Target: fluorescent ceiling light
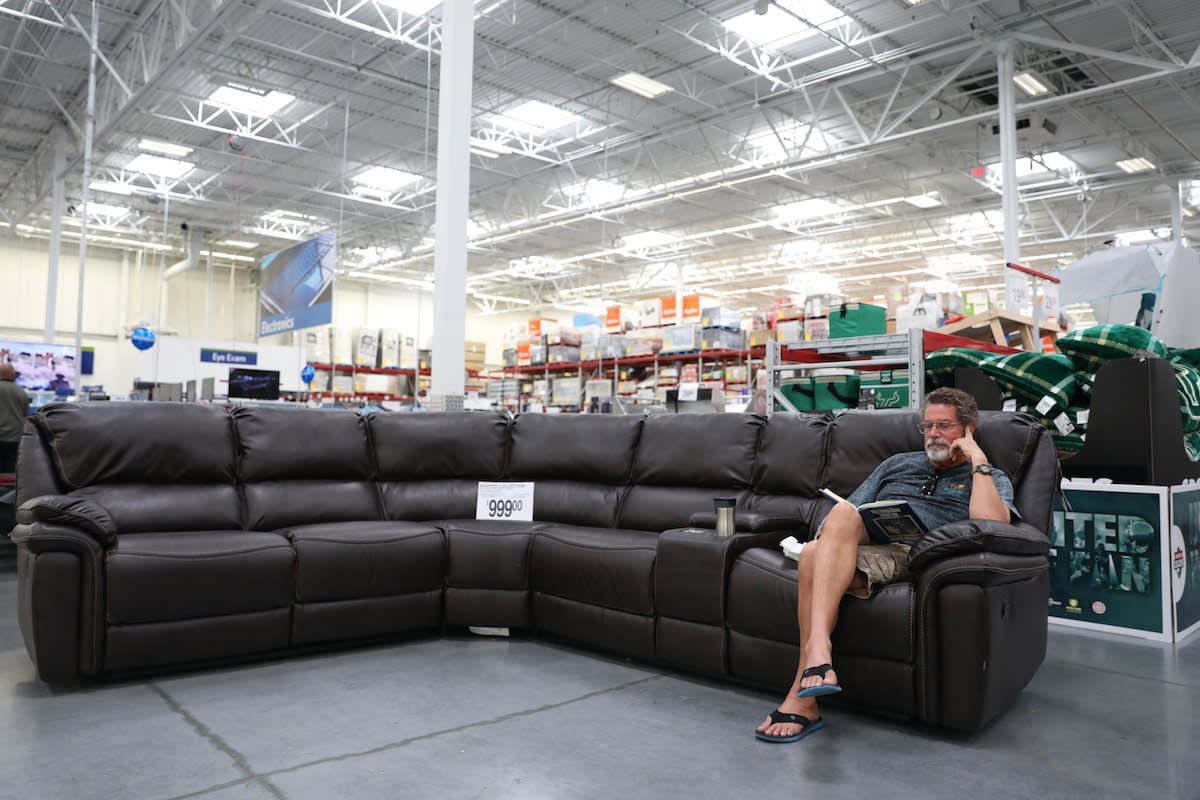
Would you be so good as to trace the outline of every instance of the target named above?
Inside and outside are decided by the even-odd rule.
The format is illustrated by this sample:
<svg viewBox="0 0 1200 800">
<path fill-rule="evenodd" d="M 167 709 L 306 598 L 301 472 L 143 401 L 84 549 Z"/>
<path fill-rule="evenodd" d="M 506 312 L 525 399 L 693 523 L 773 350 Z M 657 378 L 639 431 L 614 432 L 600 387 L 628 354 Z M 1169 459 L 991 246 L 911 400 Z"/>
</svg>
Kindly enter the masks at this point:
<svg viewBox="0 0 1200 800">
<path fill-rule="evenodd" d="M 722 22 L 726 28 L 754 44 L 765 47 L 781 47 L 814 34 L 814 28 L 830 28 L 847 19 L 844 13 L 823 0 L 775 0 L 768 7 L 767 13 L 759 14 L 752 8 L 745 12 Z"/>
<path fill-rule="evenodd" d="M 87 205 L 88 215 L 93 217 L 120 218 L 128 214 L 130 210 L 126 207 L 102 203 L 90 202 Z"/>
<path fill-rule="evenodd" d="M 496 158 L 502 155 L 514 154 L 517 151 L 510 147 L 501 143 L 472 137 L 469 143 L 470 152 L 485 157 L 492 158 Z"/>
<path fill-rule="evenodd" d="M 126 169 L 160 177 L 172 179 L 179 179 L 193 170 L 196 165 L 191 162 L 143 153 L 135 158 L 126 165 Z"/>
<path fill-rule="evenodd" d="M 822 243 L 816 239 L 795 239 L 785 242 L 780 248 L 779 258 L 784 261 L 805 261 L 815 259 L 822 250 Z"/>
<path fill-rule="evenodd" d="M 679 240 L 677 236 L 661 231 L 643 231 L 622 237 L 623 241 L 622 249 L 631 250 L 644 250 L 677 244 Z"/>
<path fill-rule="evenodd" d="M 396 9 L 404 13 L 414 16 L 418 16 L 426 14 L 426 13 L 441 4 L 441 0 L 375 0 L 382 5 Z"/>
<path fill-rule="evenodd" d="M 648 99 L 654 99 L 668 92 L 673 91 L 671 87 L 658 81 L 636 72 L 629 72 L 610 79 L 611 83 Z"/>
<path fill-rule="evenodd" d="M 592 178 L 568 186 L 563 189 L 563 194 L 569 198 L 573 205 L 593 207 L 619 201 L 624 197 L 626 189 L 623 185 L 603 179 Z"/>
<path fill-rule="evenodd" d="M 293 101 L 294 96 L 275 90 L 263 90 L 237 84 L 228 84 L 219 88 L 209 95 L 208 101 L 232 110 L 262 116 L 271 116 Z"/>
<path fill-rule="evenodd" d="M 536 100 L 530 100 L 511 108 L 497 117 L 497 122 L 501 125 L 517 131 L 531 133 L 551 131 L 582 119 L 573 113 Z"/>
<path fill-rule="evenodd" d="M 821 198 L 810 198 L 778 206 L 773 209 L 773 214 L 776 219 L 786 223 L 791 222 L 798 222 L 832 216 L 842 213 L 846 210 L 837 203 Z"/>
<path fill-rule="evenodd" d="M 91 190 L 126 196 L 131 196 L 134 192 L 134 188 L 127 184 L 111 181 L 93 181 L 88 184 Z"/>
<path fill-rule="evenodd" d="M 904 202 L 921 209 L 926 209 L 936 207 L 943 204 L 937 192 L 930 192 L 925 194 L 903 197 Z"/>
<path fill-rule="evenodd" d="M 367 169 L 353 177 L 352 181 L 356 184 L 389 193 L 394 193 L 406 186 L 420 179 L 419 175 L 404 171 L 382 166 L 375 166 Z"/>
<path fill-rule="evenodd" d="M 1047 174 L 1053 172 L 1071 175 L 1078 171 L 1078 166 L 1070 159 L 1058 152 L 1049 152 L 1037 156 L 1016 158 L 1016 172 L 1018 180 Z M 987 165 L 987 172 L 997 184 L 1002 184 L 1002 165 L 998 162 Z"/>
<path fill-rule="evenodd" d="M 1013 82 L 1024 92 L 1028 95 L 1035 97 L 1047 94 L 1052 91 L 1052 87 L 1042 78 L 1035 72 L 1031 70 L 1024 70 L 1013 75 Z"/>
<path fill-rule="evenodd" d="M 1125 172 L 1131 174 L 1135 173 L 1152 171 L 1157 168 L 1154 163 L 1145 158 L 1139 157 L 1114 162 L 1116 166 Z"/>
<path fill-rule="evenodd" d="M 180 158 L 185 157 L 193 152 L 192 148 L 155 140 L 143 138 L 139 142 L 138 146 L 141 150 L 158 154 Z"/>
<path fill-rule="evenodd" d="M 1151 228 L 1146 230 L 1125 232 L 1116 234 L 1115 239 L 1116 243 L 1121 246 L 1127 246 L 1161 241 L 1167 237 L 1158 235 L 1160 234 Z"/>
<path fill-rule="evenodd" d="M 223 246 L 234 247 L 242 249 L 252 249 L 258 246 L 258 243 L 246 240 L 227 239 L 216 242 L 216 244 Z"/>
<path fill-rule="evenodd" d="M 935 255 L 927 258 L 928 272 L 943 277 L 953 273 L 974 272 L 983 269 L 987 266 L 987 262 L 983 257 L 968 253 L 949 253 L 951 254 Z"/>
<path fill-rule="evenodd" d="M 249 263 L 255 263 L 257 260 L 253 257 L 216 251 L 201 250 L 198 255 L 205 256 L 211 255 L 214 258 L 219 258 L 227 260 Z"/>
</svg>

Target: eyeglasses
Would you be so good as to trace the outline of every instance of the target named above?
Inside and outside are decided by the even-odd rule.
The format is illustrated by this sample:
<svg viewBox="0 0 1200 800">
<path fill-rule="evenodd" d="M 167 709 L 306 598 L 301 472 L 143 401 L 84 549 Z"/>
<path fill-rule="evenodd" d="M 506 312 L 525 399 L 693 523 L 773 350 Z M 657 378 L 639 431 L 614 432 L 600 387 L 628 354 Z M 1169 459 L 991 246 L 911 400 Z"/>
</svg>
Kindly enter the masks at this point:
<svg viewBox="0 0 1200 800">
<path fill-rule="evenodd" d="M 938 479 L 938 475 L 935 473 L 931 473 L 925 483 L 920 490 L 920 495 L 924 496 L 928 496 L 932 495 L 936 488 Z"/>
<path fill-rule="evenodd" d="M 961 425 L 961 423 L 942 420 L 937 422 L 924 422 L 918 423 L 918 430 L 923 434 L 928 433 L 932 430 L 936 429 L 939 433 L 944 433 Z"/>
</svg>

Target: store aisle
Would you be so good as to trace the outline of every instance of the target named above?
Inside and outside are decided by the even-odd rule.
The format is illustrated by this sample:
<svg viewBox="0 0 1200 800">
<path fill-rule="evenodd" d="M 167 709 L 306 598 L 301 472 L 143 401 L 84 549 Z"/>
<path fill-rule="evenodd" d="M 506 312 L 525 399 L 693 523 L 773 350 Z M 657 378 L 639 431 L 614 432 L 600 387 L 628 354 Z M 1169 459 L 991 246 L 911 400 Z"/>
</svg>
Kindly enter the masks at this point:
<svg viewBox="0 0 1200 800">
<path fill-rule="evenodd" d="M 0 573 L 0 794 L 6 797 L 243 800 L 330 798 L 637 798 L 676 797 L 964 798 L 1195 797 L 1200 790 L 1200 766 L 1192 746 L 1200 737 L 1200 640 L 1178 649 L 1053 629 L 1047 662 L 1011 712 L 977 736 L 967 738 L 830 708 L 828 728 L 797 744 L 767 745 L 753 740 L 753 728 L 778 698 L 540 641 L 455 637 L 432 639 L 58 692 L 37 681 L 16 627 L 16 576 Z"/>
</svg>

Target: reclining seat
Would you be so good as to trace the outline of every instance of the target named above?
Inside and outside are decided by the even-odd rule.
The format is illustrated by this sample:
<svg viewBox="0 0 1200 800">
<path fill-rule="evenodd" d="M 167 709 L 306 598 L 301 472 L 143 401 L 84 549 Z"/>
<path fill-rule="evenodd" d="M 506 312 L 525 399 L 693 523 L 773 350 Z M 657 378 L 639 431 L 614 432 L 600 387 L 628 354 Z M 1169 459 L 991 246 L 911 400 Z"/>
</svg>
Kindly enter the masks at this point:
<svg viewBox="0 0 1200 800">
<path fill-rule="evenodd" d="M 622 416 L 522 414 L 512 424 L 508 475 L 513 480 L 535 481 L 534 518 L 539 525 L 530 545 L 533 617 L 537 630 L 621 653 L 646 658 L 653 658 L 653 610 L 651 582 L 657 533 L 615 527 L 618 507 L 626 487 L 643 423 L 642 418 Z"/>
<path fill-rule="evenodd" d="M 56 491 L 66 495 L 44 497 L 23 511 L 24 524 L 13 534 L 22 552 L 20 618 L 28 647 L 43 679 L 55 682 L 125 669 L 191 662 L 286 648 L 289 641 L 293 551 L 285 538 L 277 533 L 244 531 L 235 472 L 235 440 L 229 416 L 223 408 L 176 404 L 51 405 L 33 416 L 22 450 L 22 493 L 28 498 Z"/>
<path fill-rule="evenodd" d="M 545 530 L 534 541 L 535 618 L 539 628 L 608 650 L 648 660 L 656 656 L 656 557 L 662 532 L 687 525 L 691 514 L 713 509 L 713 497 L 742 495 L 750 484 L 761 417 L 750 415 L 665 415 L 644 418 L 638 439 L 617 430 L 618 418 L 597 419 L 609 441 L 634 450 L 629 485 L 617 507 L 615 529 L 601 533 L 562 526 Z M 709 590 L 720 593 L 719 583 Z"/>
<path fill-rule="evenodd" d="M 285 536 L 295 549 L 295 585 L 291 643 L 302 644 L 385 635 L 438 627 L 441 621 L 445 549 L 441 530 L 428 524 L 383 519 L 365 419 L 352 412 L 299 409 L 240 407 L 232 412 L 239 444 L 239 474 L 245 499 L 247 528 Z"/>
<path fill-rule="evenodd" d="M 993 523 L 954 523 L 925 538 L 936 546 L 916 560 L 910 580 L 881 587 L 867 601 L 847 596 L 841 605 L 833 642 L 835 665 L 846 701 L 878 711 L 898 713 L 951 728 L 976 730 L 1009 705 L 1044 659 L 1048 594 L 1047 531 L 1057 474 L 1057 460 L 1048 433 L 1025 416 L 983 411 L 977 437 L 988 457 L 1012 478 L 1021 519 L 1014 527 Z M 741 555 L 732 569 L 729 586 L 730 668 L 733 677 L 780 692 L 794 679 L 798 655 L 796 562 L 783 556 L 777 548 L 751 548 Z M 822 485 L 847 497 L 882 460 L 897 452 L 920 450 L 919 415 L 910 411 L 849 411 L 832 422 Z M 813 528 L 833 504 L 822 499 Z"/>
<path fill-rule="evenodd" d="M 528 576 L 528 547 L 534 526 L 527 522 L 475 519 L 478 481 L 503 481 L 508 441 L 509 420 L 506 415 L 464 412 L 429 414 L 372 414 L 366 420 L 378 466 L 377 476 L 386 520 L 422 521 L 443 531 L 446 542 L 444 620 L 450 626 L 526 627 L 529 623 Z"/>
</svg>

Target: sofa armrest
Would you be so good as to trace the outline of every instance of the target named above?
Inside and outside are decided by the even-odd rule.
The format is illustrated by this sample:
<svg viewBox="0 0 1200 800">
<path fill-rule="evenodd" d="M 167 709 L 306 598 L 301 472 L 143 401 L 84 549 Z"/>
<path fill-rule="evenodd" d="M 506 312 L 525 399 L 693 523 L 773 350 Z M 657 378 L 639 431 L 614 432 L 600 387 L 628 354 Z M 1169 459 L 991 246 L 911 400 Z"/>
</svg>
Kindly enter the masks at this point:
<svg viewBox="0 0 1200 800">
<path fill-rule="evenodd" d="M 935 562 L 952 556 L 981 552 L 1019 556 L 1047 556 L 1049 552 L 1049 541 L 1045 534 L 1033 526 L 1023 522 L 1009 523 L 986 520 L 965 520 L 944 525 L 930 532 L 913 544 L 909 556 L 909 569 L 913 572 L 921 572 Z"/>
<path fill-rule="evenodd" d="M 742 552 L 753 547 L 777 547 L 786 535 L 784 531 L 764 533 L 737 532 L 732 537 L 718 537 L 712 529 L 686 528 L 665 531 L 658 539 L 654 576 L 655 607 L 659 616 L 715 625 L 725 624 L 725 593 L 732 564 Z"/>
<path fill-rule="evenodd" d="M 779 516 L 753 512 L 739 511 L 734 518 L 737 532 L 760 533 L 787 532 L 804 532 L 808 530 L 809 520 L 806 516 L 792 515 Z M 716 529 L 716 512 L 695 512 L 689 518 L 689 525 L 695 528 L 708 529 Z"/>
<path fill-rule="evenodd" d="M 117 530 L 108 511 L 91 499 L 59 495 L 44 495 L 27 500 L 17 510 L 16 518 L 18 525 L 32 526 L 36 523 L 68 526 L 84 531 L 107 548 L 116 542 Z"/>
</svg>

